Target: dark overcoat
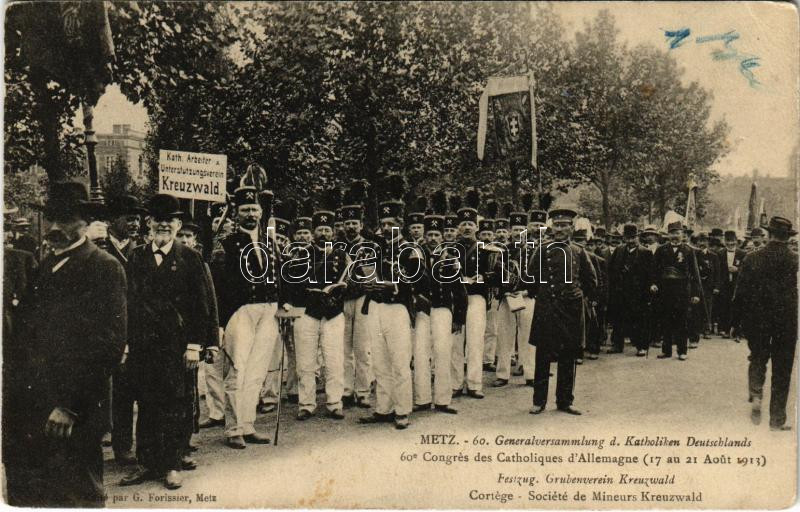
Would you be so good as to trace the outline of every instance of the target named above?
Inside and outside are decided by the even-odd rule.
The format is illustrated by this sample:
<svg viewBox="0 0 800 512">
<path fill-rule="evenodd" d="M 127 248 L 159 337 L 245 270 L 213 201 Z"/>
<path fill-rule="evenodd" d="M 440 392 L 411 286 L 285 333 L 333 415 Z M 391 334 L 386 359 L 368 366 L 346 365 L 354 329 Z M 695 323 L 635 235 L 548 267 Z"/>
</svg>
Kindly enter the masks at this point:
<svg viewBox="0 0 800 512">
<path fill-rule="evenodd" d="M 620 246 L 612 255 L 608 267 L 609 289 L 609 300 L 608 317 L 611 322 L 617 322 L 626 318 L 641 319 L 647 310 L 650 297 L 650 286 L 655 283 L 653 253 L 648 249 L 638 246 L 631 251 L 626 246 Z"/>
</svg>

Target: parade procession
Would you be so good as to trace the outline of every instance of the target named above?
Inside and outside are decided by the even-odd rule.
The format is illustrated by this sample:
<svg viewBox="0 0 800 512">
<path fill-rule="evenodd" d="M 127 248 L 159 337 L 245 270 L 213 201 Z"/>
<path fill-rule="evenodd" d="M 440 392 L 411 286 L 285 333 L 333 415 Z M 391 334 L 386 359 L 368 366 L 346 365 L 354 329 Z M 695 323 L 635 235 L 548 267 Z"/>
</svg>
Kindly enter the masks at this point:
<svg viewBox="0 0 800 512">
<path fill-rule="evenodd" d="M 592 111 L 593 95 L 571 104 L 581 85 L 558 85 L 535 45 L 489 57 L 484 68 L 442 63 L 411 48 L 411 24 L 395 29 L 408 40 L 375 44 L 398 44 L 397 62 L 370 63 L 351 84 L 315 54 L 323 49 L 292 46 L 298 21 L 319 32 L 319 46 L 339 44 L 323 40 L 350 31 L 349 39 L 365 36 L 349 16 L 367 25 L 377 13 L 401 19 L 392 9 L 408 9 L 424 24 L 485 6 L 445 3 L 433 8 L 393 3 L 255 5 L 243 33 L 258 24 L 265 35 L 237 45 L 213 28 L 248 6 L 81 2 L 52 4 L 42 19 L 20 5 L 7 11 L 17 53 L 7 58 L 6 81 L 29 81 L 31 119 L 16 115 L 10 89 L 5 122 L 43 127 L 51 108 L 58 123 L 81 125 L 77 164 L 70 163 L 68 136 L 45 128 L 30 151 L 6 128 L 3 303 L 3 459 L 6 501 L 13 506 L 105 507 L 109 488 L 179 490 L 199 468 L 239 457 L 270 458 L 270 451 L 302 435 L 317 437 L 317 447 L 345 432 L 399 436 L 437 420 L 453 426 L 482 417 L 512 416 L 532 432 L 550 420 L 568 432 L 588 418 L 613 414 L 593 404 L 597 395 L 665 397 L 675 382 L 651 375 L 702 375 L 720 354 L 733 354 L 748 371 L 737 376 L 735 393 L 748 426 L 767 425 L 774 433 L 795 428 L 790 390 L 797 336 L 797 204 L 780 205 L 774 189 L 759 189 L 754 178 L 727 204 L 718 185 L 725 127 L 698 114 L 696 143 L 673 160 L 660 160 L 646 148 L 658 117 L 636 102 L 633 115 L 588 127 L 591 143 L 579 138 L 593 116 L 610 120 L 614 109 Z M 112 154 L 133 130 L 126 123 L 106 138 L 94 129 L 104 116 L 128 122 L 102 105 L 112 84 L 133 103 L 143 102 L 150 120 L 137 159 Z M 406 59 L 421 83 L 436 66 L 472 84 L 434 82 L 405 107 L 380 107 L 395 100 L 388 86 L 369 82 L 407 79 L 396 69 Z M 546 34 L 552 10 L 500 3 L 485 10 L 512 13 Z M 643 133 L 629 159 L 611 144 L 624 133 Z M 33 171 L 11 173 L 9 160 L 34 153 Z M 462 124 L 444 136 L 434 117 Z M 327 16 L 342 16 L 342 27 L 322 30 Z M 591 43 L 588 25 L 569 52 Z M 733 386 L 729 373 L 719 372 L 717 386 Z M 56 90 L 73 97 L 62 112 Z M 387 119 L 405 108 L 413 114 L 397 122 Z M 141 31 L 161 34 L 161 42 L 142 37 Z M 677 93 L 686 98 L 696 93 L 693 84 Z M 598 144 L 610 145 L 600 157 L 591 153 Z M 432 39 L 420 45 L 457 45 Z M 342 60 L 364 58 L 341 50 Z"/>
</svg>

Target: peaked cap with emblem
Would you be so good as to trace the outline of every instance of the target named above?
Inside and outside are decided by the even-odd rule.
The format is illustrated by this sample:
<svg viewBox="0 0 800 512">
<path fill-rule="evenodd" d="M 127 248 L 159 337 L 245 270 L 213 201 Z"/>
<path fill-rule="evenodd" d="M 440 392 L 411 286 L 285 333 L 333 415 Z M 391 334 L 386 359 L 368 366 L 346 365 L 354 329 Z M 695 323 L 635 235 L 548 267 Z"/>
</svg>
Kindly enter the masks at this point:
<svg viewBox="0 0 800 512">
<path fill-rule="evenodd" d="M 298 214 L 294 221 L 295 232 L 303 230 L 312 230 L 312 219 L 311 217 L 312 213 L 310 204 L 310 200 L 305 200 L 307 201 L 303 201 L 302 206 L 298 210 Z"/>
<path fill-rule="evenodd" d="M 276 234 L 277 233 L 289 238 L 291 225 L 291 221 L 296 216 L 297 204 L 295 200 L 290 198 L 275 204 L 273 216 L 275 223 Z"/>
<path fill-rule="evenodd" d="M 477 223 L 478 211 L 478 207 L 480 203 L 480 192 L 474 188 L 467 191 L 464 197 L 464 206 L 458 209 L 457 213 L 459 222 L 468 222 Z"/>
<path fill-rule="evenodd" d="M 325 191 L 321 197 L 317 206 L 312 215 L 312 227 L 315 229 L 321 226 L 325 226 L 333 228 L 335 221 L 337 223 L 336 212 L 340 198 L 340 194 L 339 189 L 335 187 L 331 187 Z"/>
<path fill-rule="evenodd" d="M 445 228 L 457 229 L 459 220 L 457 213 L 461 206 L 461 197 L 458 195 L 452 195 L 448 197 L 449 212 L 445 216 Z"/>
<path fill-rule="evenodd" d="M 355 220 L 362 221 L 364 212 L 364 206 L 367 201 L 368 182 L 365 180 L 356 180 L 351 183 L 344 196 L 344 204 L 341 208 L 341 217 L 342 221 Z"/>
<path fill-rule="evenodd" d="M 424 224 L 424 219 L 426 211 L 428 207 L 428 201 L 426 196 L 418 196 L 414 202 L 414 205 L 411 212 L 406 215 L 406 225 L 409 226 L 417 224 Z"/>
<path fill-rule="evenodd" d="M 507 202 L 503 204 L 502 215 L 495 219 L 495 230 L 503 229 L 508 230 L 510 226 L 510 218 L 513 210 L 513 206 L 511 202 Z"/>
<path fill-rule="evenodd" d="M 486 204 L 486 217 L 479 221 L 479 232 L 487 231 L 492 232 L 495 230 L 495 219 L 496 219 L 499 207 L 497 202 L 493 199 L 490 199 Z"/>
</svg>

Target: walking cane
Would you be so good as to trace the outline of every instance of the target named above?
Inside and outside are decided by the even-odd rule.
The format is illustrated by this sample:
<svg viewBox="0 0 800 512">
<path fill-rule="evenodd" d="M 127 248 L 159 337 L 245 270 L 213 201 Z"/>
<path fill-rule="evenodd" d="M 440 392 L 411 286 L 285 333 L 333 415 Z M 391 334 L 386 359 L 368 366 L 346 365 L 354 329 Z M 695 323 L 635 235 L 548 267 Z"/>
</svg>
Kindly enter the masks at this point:
<svg viewBox="0 0 800 512">
<path fill-rule="evenodd" d="M 276 421 L 274 437 L 274 446 L 277 446 L 279 441 L 279 432 L 281 417 L 282 389 L 283 391 L 283 377 L 284 359 L 286 340 L 283 338 L 290 336 L 291 328 L 290 323 L 291 325 L 292 320 L 284 318 L 282 328 L 283 332 L 281 338 L 281 352 L 279 366 L 279 384 L 278 397 L 276 411 L 277 416 Z"/>
</svg>

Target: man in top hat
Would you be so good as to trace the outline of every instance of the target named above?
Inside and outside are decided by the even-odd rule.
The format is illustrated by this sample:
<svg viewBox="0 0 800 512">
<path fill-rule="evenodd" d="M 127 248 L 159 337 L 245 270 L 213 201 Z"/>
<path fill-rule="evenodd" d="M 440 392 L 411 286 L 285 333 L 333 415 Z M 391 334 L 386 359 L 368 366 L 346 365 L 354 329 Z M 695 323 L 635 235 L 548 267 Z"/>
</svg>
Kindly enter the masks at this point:
<svg viewBox="0 0 800 512">
<path fill-rule="evenodd" d="M 396 429 L 406 429 L 409 424 L 409 415 L 412 411 L 412 378 L 410 366 L 412 353 L 413 287 L 411 280 L 418 277 L 423 263 L 414 247 L 404 247 L 405 242 L 402 233 L 404 203 L 396 197 L 402 197 L 403 181 L 399 175 L 389 175 L 384 189 L 392 198 L 379 203 L 378 215 L 384 241 L 376 262 L 374 258 L 355 262 L 375 268 L 363 269 L 371 279 L 359 280 L 367 294 L 361 311 L 368 316 L 372 333 L 372 360 L 376 381 L 376 406 L 373 416 L 358 419 L 360 423 L 385 423 L 394 421 Z"/>
<path fill-rule="evenodd" d="M 764 230 L 760 227 L 756 227 L 751 230 L 750 234 L 752 250 L 756 250 L 761 248 L 765 245 L 766 241 L 766 235 Z"/>
<path fill-rule="evenodd" d="M 432 401 L 435 411 L 452 414 L 458 413 L 451 405 L 452 395 L 451 372 L 452 343 L 459 337 L 453 335 L 462 329 L 465 322 L 467 303 L 466 289 L 460 278 L 457 254 L 443 240 L 442 233 L 447 205 L 445 192 L 439 191 L 432 197 L 433 213 L 425 215 L 425 245 L 423 249 L 425 261 L 425 284 L 424 297 L 419 297 L 421 290 L 414 290 L 418 295 L 414 345 L 414 411 L 430 410 Z M 433 391 L 431 387 L 431 360 L 433 364 Z M 428 325 L 427 332 L 422 331 Z"/>
<path fill-rule="evenodd" d="M 343 401 L 346 408 L 355 405 L 361 408 L 369 408 L 369 396 L 374 379 L 371 360 L 372 333 L 369 324 L 369 319 L 361 312 L 366 296 L 366 290 L 359 284 L 351 280 L 344 292 L 343 312 L 344 316 L 344 392 Z M 376 242 L 363 236 L 363 227 L 364 205 L 367 200 L 367 183 L 361 179 L 352 183 L 345 195 L 345 204 L 342 209 L 345 230 L 344 249 L 351 259 L 356 260 L 362 259 L 372 254 L 379 255 L 380 248 Z"/>
<path fill-rule="evenodd" d="M 335 213 L 331 207 L 331 203 L 321 205 L 313 214 L 314 243 L 311 250 L 309 273 L 301 283 L 306 296 L 304 314 L 294 322 L 294 331 L 298 378 L 299 408 L 297 419 L 301 421 L 311 418 L 316 408 L 316 385 L 315 376 L 318 352 L 321 352 L 324 365 L 326 405 L 328 417 L 339 420 L 344 418 L 342 399 L 344 384 L 343 340 L 344 332 L 343 297 L 349 259 L 344 251 L 333 245 Z"/>
<path fill-rule="evenodd" d="M 139 201 L 135 196 L 125 195 L 110 201 L 109 210 L 110 224 L 108 230 L 109 252 L 125 265 L 134 247 L 141 243 L 139 234 L 141 226 L 141 217 L 147 212 L 139 205 Z"/>
<path fill-rule="evenodd" d="M 690 334 L 689 345 L 690 349 L 698 347 L 701 333 L 706 337 L 707 328 L 713 320 L 713 303 L 720 290 L 719 278 L 720 270 L 719 260 L 716 252 L 709 247 L 709 237 L 707 232 L 699 232 L 696 237 L 696 247 L 695 251 L 698 265 L 698 270 L 702 287 L 703 294 L 701 298 L 701 303 L 692 306 L 690 312 Z"/>
<path fill-rule="evenodd" d="M 623 236 L 626 244 L 614 252 L 609 263 L 609 300 L 608 317 L 613 327 L 612 336 L 612 347 L 608 353 L 622 353 L 624 349 L 624 340 L 628 336 L 637 350 L 637 357 L 646 356 L 649 344 L 648 327 L 648 304 L 650 300 L 650 287 L 654 281 L 653 270 L 653 255 L 650 250 L 640 246 L 638 238 L 638 227 L 632 223 L 623 226 Z"/>
<path fill-rule="evenodd" d="M 545 410 L 548 393 L 551 362 L 558 362 L 556 396 L 557 410 L 574 415 L 582 414 L 572 407 L 576 361 L 581 355 L 586 332 L 584 306 L 584 297 L 594 297 L 598 283 L 595 270 L 586 251 L 570 241 L 577 211 L 567 208 L 550 210 L 554 242 L 536 248 L 529 266 L 542 269 L 535 282 L 529 286 L 536 303 L 529 343 L 536 346 L 533 404 L 532 414 L 539 414 Z"/>
<path fill-rule="evenodd" d="M 668 224 L 669 242 L 659 247 L 654 256 L 654 282 L 651 286 L 651 292 L 658 295 L 658 304 L 657 309 L 661 322 L 664 338 L 662 345 L 662 353 L 656 356 L 660 359 L 667 359 L 672 357 L 672 345 L 677 345 L 678 359 L 684 361 L 687 357 L 688 334 L 687 327 L 687 315 L 690 305 L 700 303 L 699 286 L 695 251 L 683 241 L 683 224 L 678 221 Z"/>
<path fill-rule="evenodd" d="M 238 230 L 221 241 L 222 250 L 219 286 L 217 290 L 221 325 L 225 325 L 222 348 L 224 352 L 225 420 L 226 445 L 235 449 L 245 449 L 247 444 L 269 444 L 269 438 L 255 430 L 254 426 L 261 388 L 267 376 L 275 344 L 279 342 L 279 324 L 275 315 L 284 302 L 281 274 L 281 257 L 273 239 L 262 231 L 261 222 L 263 216 L 269 216 L 271 212 L 272 192 L 266 190 L 259 193 L 255 187 L 243 186 L 236 190 L 234 196 Z"/>
<path fill-rule="evenodd" d="M 121 485 L 134 485 L 150 479 L 164 478 L 166 488 L 175 489 L 182 485 L 180 471 L 188 443 L 187 434 L 188 416 L 194 401 L 195 380 L 192 373 L 198 366 L 203 348 L 215 343 L 218 329 L 214 311 L 213 291 L 205 264 L 200 254 L 176 241 L 176 235 L 182 225 L 178 199 L 166 194 L 157 194 L 151 200 L 149 210 L 149 227 L 153 237 L 153 242 L 135 248 L 128 261 L 128 314 L 131 321 L 129 330 L 127 370 L 135 385 L 138 404 L 137 435 L 137 456 L 139 465 L 121 481 Z"/>
<path fill-rule="evenodd" d="M 79 183 L 53 183 L 43 213 L 48 226 L 46 238 L 53 251 L 42 262 L 38 273 L 19 302 L 16 328 L 4 335 L 4 355 L 3 460 L 6 472 L 7 497 L 11 505 L 31 507 L 102 507 L 105 501 L 101 439 L 108 425 L 107 411 L 100 405 L 108 399 L 108 377 L 123 355 L 127 325 L 125 272 L 120 263 L 89 241 L 86 236 L 89 201 L 85 186 Z"/>
<path fill-rule="evenodd" d="M 760 421 L 761 407 L 767 362 L 772 359 L 772 372 L 770 406 L 770 427 L 774 430 L 788 430 L 792 427 L 786 425 L 786 408 L 797 340 L 797 313 L 798 303 L 797 286 L 798 256 L 787 247 L 788 239 L 797 233 L 789 220 L 781 217 L 772 217 L 767 228 L 769 235 L 767 245 L 746 257 L 741 265 L 734 296 L 734 314 L 737 330 L 740 326 L 751 352 L 748 374 L 750 399 L 752 403 L 751 418 L 757 425 Z"/>
<path fill-rule="evenodd" d="M 724 249 L 718 253 L 720 270 L 719 275 L 720 291 L 717 297 L 719 298 L 717 306 L 718 310 L 718 329 L 723 338 L 728 338 L 733 319 L 731 311 L 733 295 L 738 275 L 739 268 L 747 254 L 746 251 L 738 247 L 738 241 L 736 231 L 729 230 L 724 232 Z"/>
</svg>

